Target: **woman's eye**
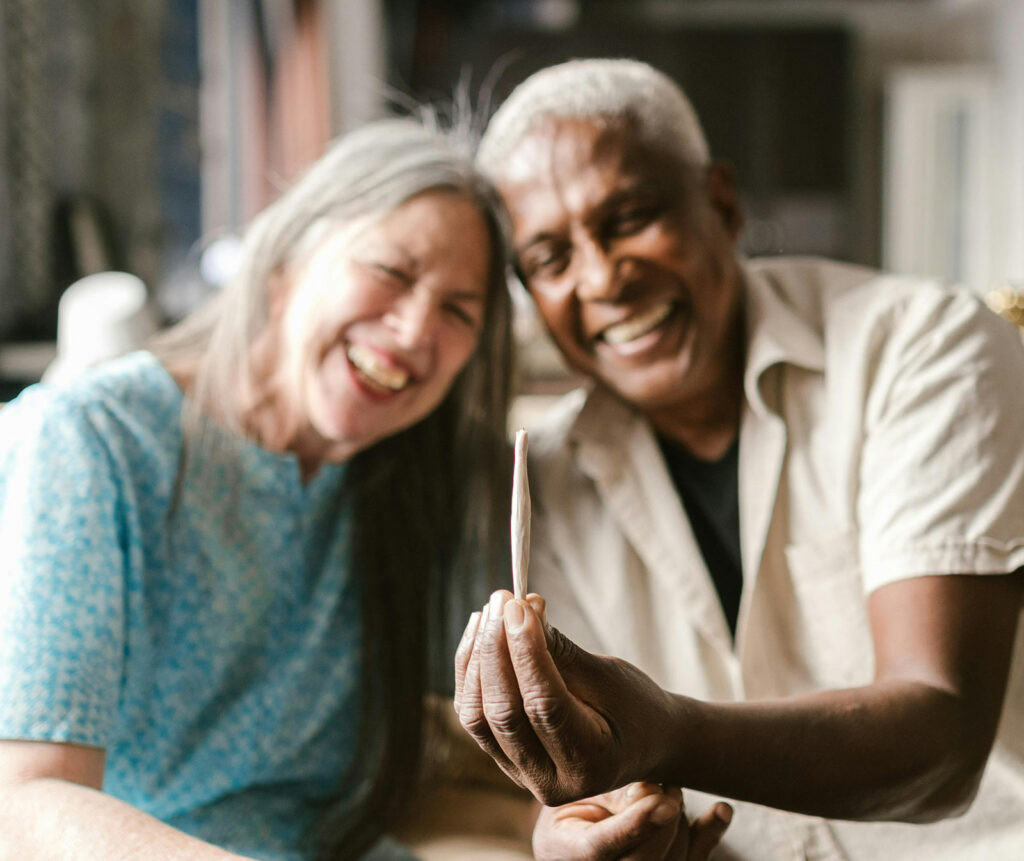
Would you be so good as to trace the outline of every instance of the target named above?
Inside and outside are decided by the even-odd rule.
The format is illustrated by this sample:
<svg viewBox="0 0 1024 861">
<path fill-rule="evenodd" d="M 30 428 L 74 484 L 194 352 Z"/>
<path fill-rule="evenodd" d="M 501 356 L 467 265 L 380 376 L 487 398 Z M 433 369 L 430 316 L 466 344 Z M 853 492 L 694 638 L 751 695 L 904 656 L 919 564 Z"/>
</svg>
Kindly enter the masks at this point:
<svg viewBox="0 0 1024 861">
<path fill-rule="evenodd" d="M 476 318 L 474 314 L 459 304 L 449 303 L 444 306 L 444 309 L 447 314 L 461 323 L 471 327 L 476 327 Z"/>
<path fill-rule="evenodd" d="M 411 283 L 411 277 L 405 270 L 385 262 L 377 261 L 372 264 L 377 271 L 390 279 L 406 284 Z"/>
</svg>

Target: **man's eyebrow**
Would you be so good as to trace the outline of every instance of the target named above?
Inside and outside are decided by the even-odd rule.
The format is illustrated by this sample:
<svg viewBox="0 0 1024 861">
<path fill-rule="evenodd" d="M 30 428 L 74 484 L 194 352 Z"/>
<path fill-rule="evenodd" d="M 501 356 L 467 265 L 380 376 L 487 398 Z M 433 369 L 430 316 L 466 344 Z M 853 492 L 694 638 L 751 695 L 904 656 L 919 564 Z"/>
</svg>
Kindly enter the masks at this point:
<svg viewBox="0 0 1024 861">
<path fill-rule="evenodd" d="M 653 180 L 632 179 L 626 184 L 613 190 L 603 199 L 593 206 L 587 217 L 587 221 L 599 221 L 621 206 L 638 202 L 656 203 L 664 193 Z M 553 230 L 543 230 L 514 248 L 515 256 L 520 256 L 536 246 L 547 243 L 564 241 L 564 232 Z"/>
<path fill-rule="evenodd" d="M 660 197 L 659 191 L 663 193 L 653 181 L 635 181 L 629 184 L 611 191 L 605 199 L 595 206 L 593 211 L 597 216 L 601 216 L 620 207 L 625 204 L 634 204 L 638 202 L 653 202 Z"/>
<path fill-rule="evenodd" d="M 564 241 L 564 237 L 561 233 L 550 230 L 545 230 L 531 237 L 526 241 L 514 248 L 514 252 L 516 256 L 521 255 L 536 246 L 552 242 L 557 242 Z"/>
</svg>

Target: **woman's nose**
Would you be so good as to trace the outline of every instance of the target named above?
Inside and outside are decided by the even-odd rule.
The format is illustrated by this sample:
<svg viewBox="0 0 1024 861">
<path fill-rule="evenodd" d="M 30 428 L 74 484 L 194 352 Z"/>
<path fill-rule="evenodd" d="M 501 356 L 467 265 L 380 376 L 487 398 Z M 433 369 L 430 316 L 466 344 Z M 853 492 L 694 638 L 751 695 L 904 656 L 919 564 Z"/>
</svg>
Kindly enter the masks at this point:
<svg viewBox="0 0 1024 861">
<path fill-rule="evenodd" d="M 431 345 L 436 335 L 438 320 L 438 309 L 433 297 L 426 291 L 411 291 L 402 297 L 388 315 L 388 321 L 395 334 L 399 346 L 406 349 L 414 349 Z"/>
</svg>

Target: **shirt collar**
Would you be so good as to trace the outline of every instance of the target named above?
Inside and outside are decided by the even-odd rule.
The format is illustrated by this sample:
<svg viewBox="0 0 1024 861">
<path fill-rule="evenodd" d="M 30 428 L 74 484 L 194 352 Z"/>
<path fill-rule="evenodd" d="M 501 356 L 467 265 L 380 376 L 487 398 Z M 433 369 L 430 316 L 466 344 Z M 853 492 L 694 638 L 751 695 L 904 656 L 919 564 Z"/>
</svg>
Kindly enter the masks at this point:
<svg viewBox="0 0 1024 861">
<path fill-rule="evenodd" d="M 825 356 L 822 333 L 808 318 L 821 315 L 802 315 L 798 313 L 792 299 L 786 292 L 770 267 L 762 268 L 743 262 L 744 289 L 747 341 L 747 351 L 744 375 L 744 392 L 751 406 L 763 412 L 770 409 L 765 399 L 764 377 L 771 368 L 787 364 L 818 372 L 824 372 Z"/>
<path fill-rule="evenodd" d="M 763 413 L 773 410 L 766 401 L 765 375 L 774 367 L 787 364 L 818 372 L 824 372 L 825 354 L 820 324 L 814 325 L 821 313 L 800 314 L 792 296 L 786 291 L 773 266 L 741 261 L 746 325 L 746 355 L 744 377 L 744 392 L 752 407 Z M 621 445 L 625 428 L 632 422 L 641 420 L 641 415 L 604 386 L 592 383 L 570 433 L 570 439 L 614 446 Z"/>
<path fill-rule="evenodd" d="M 574 445 L 586 447 L 595 446 L 596 450 L 617 451 L 623 446 L 628 430 L 637 423 L 646 423 L 643 415 L 620 398 L 613 392 L 602 385 L 591 382 L 585 399 L 570 429 L 569 439 Z"/>
</svg>

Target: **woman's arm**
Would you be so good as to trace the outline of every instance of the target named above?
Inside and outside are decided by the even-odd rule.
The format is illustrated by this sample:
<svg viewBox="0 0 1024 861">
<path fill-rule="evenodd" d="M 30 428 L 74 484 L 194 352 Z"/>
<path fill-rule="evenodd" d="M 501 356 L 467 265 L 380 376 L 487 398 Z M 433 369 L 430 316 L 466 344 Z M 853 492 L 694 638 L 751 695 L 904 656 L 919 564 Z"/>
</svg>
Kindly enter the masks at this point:
<svg viewBox="0 0 1024 861">
<path fill-rule="evenodd" d="M 945 576 L 914 578 L 877 589 L 869 605 L 876 655 L 876 676 L 870 685 L 761 702 L 712 704 L 666 693 L 632 665 L 583 652 L 556 632 L 547 632 L 536 612 L 501 595 L 471 645 L 460 648 L 457 695 L 461 723 L 509 774 L 547 804 L 563 803 L 639 779 L 657 780 L 789 810 L 834 818 L 929 821 L 962 812 L 976 791 L 998 724 L 1021 603 L 1021 576 Z"/>
<path fill-rule="evenodd" d="M 71 857 L 79 861 L 157 861 L 161 859 L 188 859 L 192 861 L 240 861 L 240 857 L 187 835 L 101 791 L 105 756 L 103 749 L 60 743 L 0 740 L 0 861 L 28 858 L 38 861 L 62 861 Z"/>
</svg>

